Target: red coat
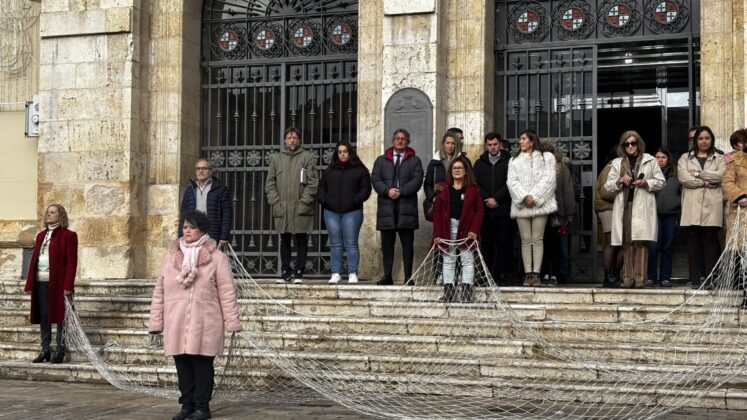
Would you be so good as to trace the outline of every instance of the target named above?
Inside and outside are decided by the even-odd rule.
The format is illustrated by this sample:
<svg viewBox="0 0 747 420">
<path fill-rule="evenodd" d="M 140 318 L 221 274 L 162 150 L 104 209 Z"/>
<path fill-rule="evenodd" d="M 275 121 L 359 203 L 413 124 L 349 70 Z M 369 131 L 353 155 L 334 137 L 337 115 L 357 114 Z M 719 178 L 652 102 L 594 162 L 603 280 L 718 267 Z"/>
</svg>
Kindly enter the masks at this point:
<svg viewBox="0 0 747 420">
<path fill-rule="evenodd" d="M 49 282 L 49 323 L 63 324 L 65 315 L 64 290 L 74 291 L 74 283 L 77 267 L 77 253 L 78 247 L 77 234 L 64 227 L 58 227 L 53 230 L 49 248 L 50 277 Z M 37 235 L 29 268 L 25 291 L 32 291 L 30 320 L 31 324 L 38 324 L 40 320 L 39 310 L 36 305 L 36 299 L 34 287 L 37 274 L 37 268 L 41 245 L 47 233 L 47 228 Z"/>
<path fill-rule="evenodd" d="M 482 197 L 478 186 L 474 185 L 464 188 L 464 201 L 457 234 L 457 239 L 465 239 L 470 231 L 479 234 L 481 227 L 484 213 Z M 450 238 L 450 190 L 444 183 L 444 188 L 438 193 L 434 207 L 433 234 L 434 239 L 438 237 L 449 240 Z"/>
</svg>

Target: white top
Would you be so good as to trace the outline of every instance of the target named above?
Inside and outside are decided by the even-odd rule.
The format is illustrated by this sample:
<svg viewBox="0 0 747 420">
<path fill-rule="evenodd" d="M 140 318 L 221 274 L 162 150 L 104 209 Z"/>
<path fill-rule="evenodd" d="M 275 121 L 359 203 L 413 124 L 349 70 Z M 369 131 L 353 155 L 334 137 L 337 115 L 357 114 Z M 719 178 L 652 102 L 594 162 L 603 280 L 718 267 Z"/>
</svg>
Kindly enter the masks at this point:
<svg viewBox="0 0 747 420">
<path fill-rule="evenodd" d="M 37 267 L 37 281 L 44 282 L 49 282 L 49 245 L 51 241 L 52 233 L 55 227 L 50 227 L 47 232 L 41 246 L 40 251 Z"/>
</svg>

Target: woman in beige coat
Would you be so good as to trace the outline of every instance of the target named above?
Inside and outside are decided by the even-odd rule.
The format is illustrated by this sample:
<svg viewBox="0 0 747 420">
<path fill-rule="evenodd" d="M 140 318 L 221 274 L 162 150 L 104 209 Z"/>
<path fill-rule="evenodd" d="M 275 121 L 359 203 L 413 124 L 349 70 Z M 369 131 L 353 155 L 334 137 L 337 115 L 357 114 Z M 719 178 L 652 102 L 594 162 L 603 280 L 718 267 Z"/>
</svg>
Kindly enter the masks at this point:
<svg viewBox="0 0 747 420">
<path fill-rule="evenodd" d="M 718 234 L 723 225 L 723 196 L 721 185 L 726 168 L 724 158 L 715 151 L 715 137 L 709 127 L 703 126 L 696 130 L 691 150 L 679 159 L 677 171 L 678 178 L 683 187 L 682 196 L 682 212 L 680 226 L 687 230 L 687 246 L 691 287 L 698 289 L 717 263 L 719 256 Z"/>
<path fill-rule="evenodd" d="M 212 394 L 214 378 L 213 359 L 224 352 L 224 330 L 236 332 L 241 330 L 236 290 L 228 257 L 216 248 L 215 243 L 207 233 L 210 223 L 206 215 L 196 210 L 183 216 L 183 237 L 175 242 L 164 262 L 154 290 L 151 307 L 149 332 L 154 335 L 163 332 L 164 355 L 174 357 L 181 396 L 179 400 L 183 409 L 172 418 L 193 420 L 210 418 L 209 404 Z"/>
<path fill-rule="evenodd" d="M 666 181 L 654 157 L 645 153 L 645 143 L 636 131 L 627 131 L 621 136 L 618 147 L 618 158 L 611 163 L 611 167 L 605 187 L 610 192 L 617 192 L 613 207 L 611 242 L 612 246 L 623 246 L 624 257 L 622 287 L 644 288 L 646 279 L 648 262 L 647 242 L 656 241 L 657 227 L 656 199 L 653 193 L 662 189 Z"/>
</svg>

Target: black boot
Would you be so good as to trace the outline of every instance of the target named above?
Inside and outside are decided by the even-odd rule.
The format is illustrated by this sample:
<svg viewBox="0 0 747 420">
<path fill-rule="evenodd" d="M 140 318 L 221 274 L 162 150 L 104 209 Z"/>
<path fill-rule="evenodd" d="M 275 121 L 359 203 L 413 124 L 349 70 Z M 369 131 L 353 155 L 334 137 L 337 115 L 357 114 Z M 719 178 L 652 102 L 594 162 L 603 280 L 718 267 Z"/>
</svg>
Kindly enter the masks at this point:
<svg viewBox="0 0 747 420">
<path fill-rule="evenodd" d="M 473 303 L 474 301 L 474 285 L 470 284 L 462 284 L 461 287 L 461 302 L 466 303 Z"/>
<path fill-rule="evenodd" d="M 51 352 L 50 350 L 46 350 L 39 353 L 39 355 L 31 362 L 34 363 L 49 362 L 51 357 Z"/>
<path fill-rule="evenodd" d="M 604 286 L 604 287 L 609 288 L 615 288 L 619 287 L 619 279 L 617 273 L 614 271 L 609 273 L 605 279 Z"/>
<path fill-rule="evenodd" d="M 455 288 L 454 284 L 444 284 L 444 293 L 440 300 L 442 302 L 446 303 L 450 303 L 455 302 Z"/>
<path fill-rule="evenodd" d="M 172 417 L 172 420 L 185 420 L 188 416 L 194 412 L 194 408 L 185 408 L 183 407 L 181 411 Z"/>
<path fill-rule="evenodd" d="M 51 360 L 51 363 L 55 364 L 59 364 L 63 363 L 65 357 L 65 353 L 64 350 L 62 351 L 55 351 L 55 353 Z"/>
<path fill-rule="evenodd" d="M 186 420 L 203 420 L 210 419 L 211 415 L 210 411 L 203 411 L 199 409 L 196 410 L 186 417 Z"/>
</svg>

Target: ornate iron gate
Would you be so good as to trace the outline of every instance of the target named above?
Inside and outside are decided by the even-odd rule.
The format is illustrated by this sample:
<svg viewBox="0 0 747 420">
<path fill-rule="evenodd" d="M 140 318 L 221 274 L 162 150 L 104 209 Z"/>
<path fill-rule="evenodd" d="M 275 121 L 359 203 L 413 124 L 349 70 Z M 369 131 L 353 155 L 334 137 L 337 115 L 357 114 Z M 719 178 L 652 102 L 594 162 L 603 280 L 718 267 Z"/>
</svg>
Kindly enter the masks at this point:
<svg viewBox="0 0 747 420">
<path fill-rule="evenodd" d="M 315 156 L 320 172 L 329 163 L 336 141 L 344 140 L 356 143 L 358 8 L 356 1 L 324 0 L 206 0 L 203 11 L 202 60 L 202 118 L 201 153 L 211 160 L 216 176 L 227 183 L 233 192 L 234 216 L 231 242 L 250 274 L 274 275 L 279 273 L 279 238 L 274 232 L 270 209 L 265 200 L 264 185 L 270 161 L 283 145 L 282 133 L 286 127 L 297 126 L 302 130 L 302 145 Z M 314 229 L 310 236 L 306 272 L 310 275 L 330 272 L 326 233 L 323 229 L 321 214 L 317 212 Z"/>
</svg>

